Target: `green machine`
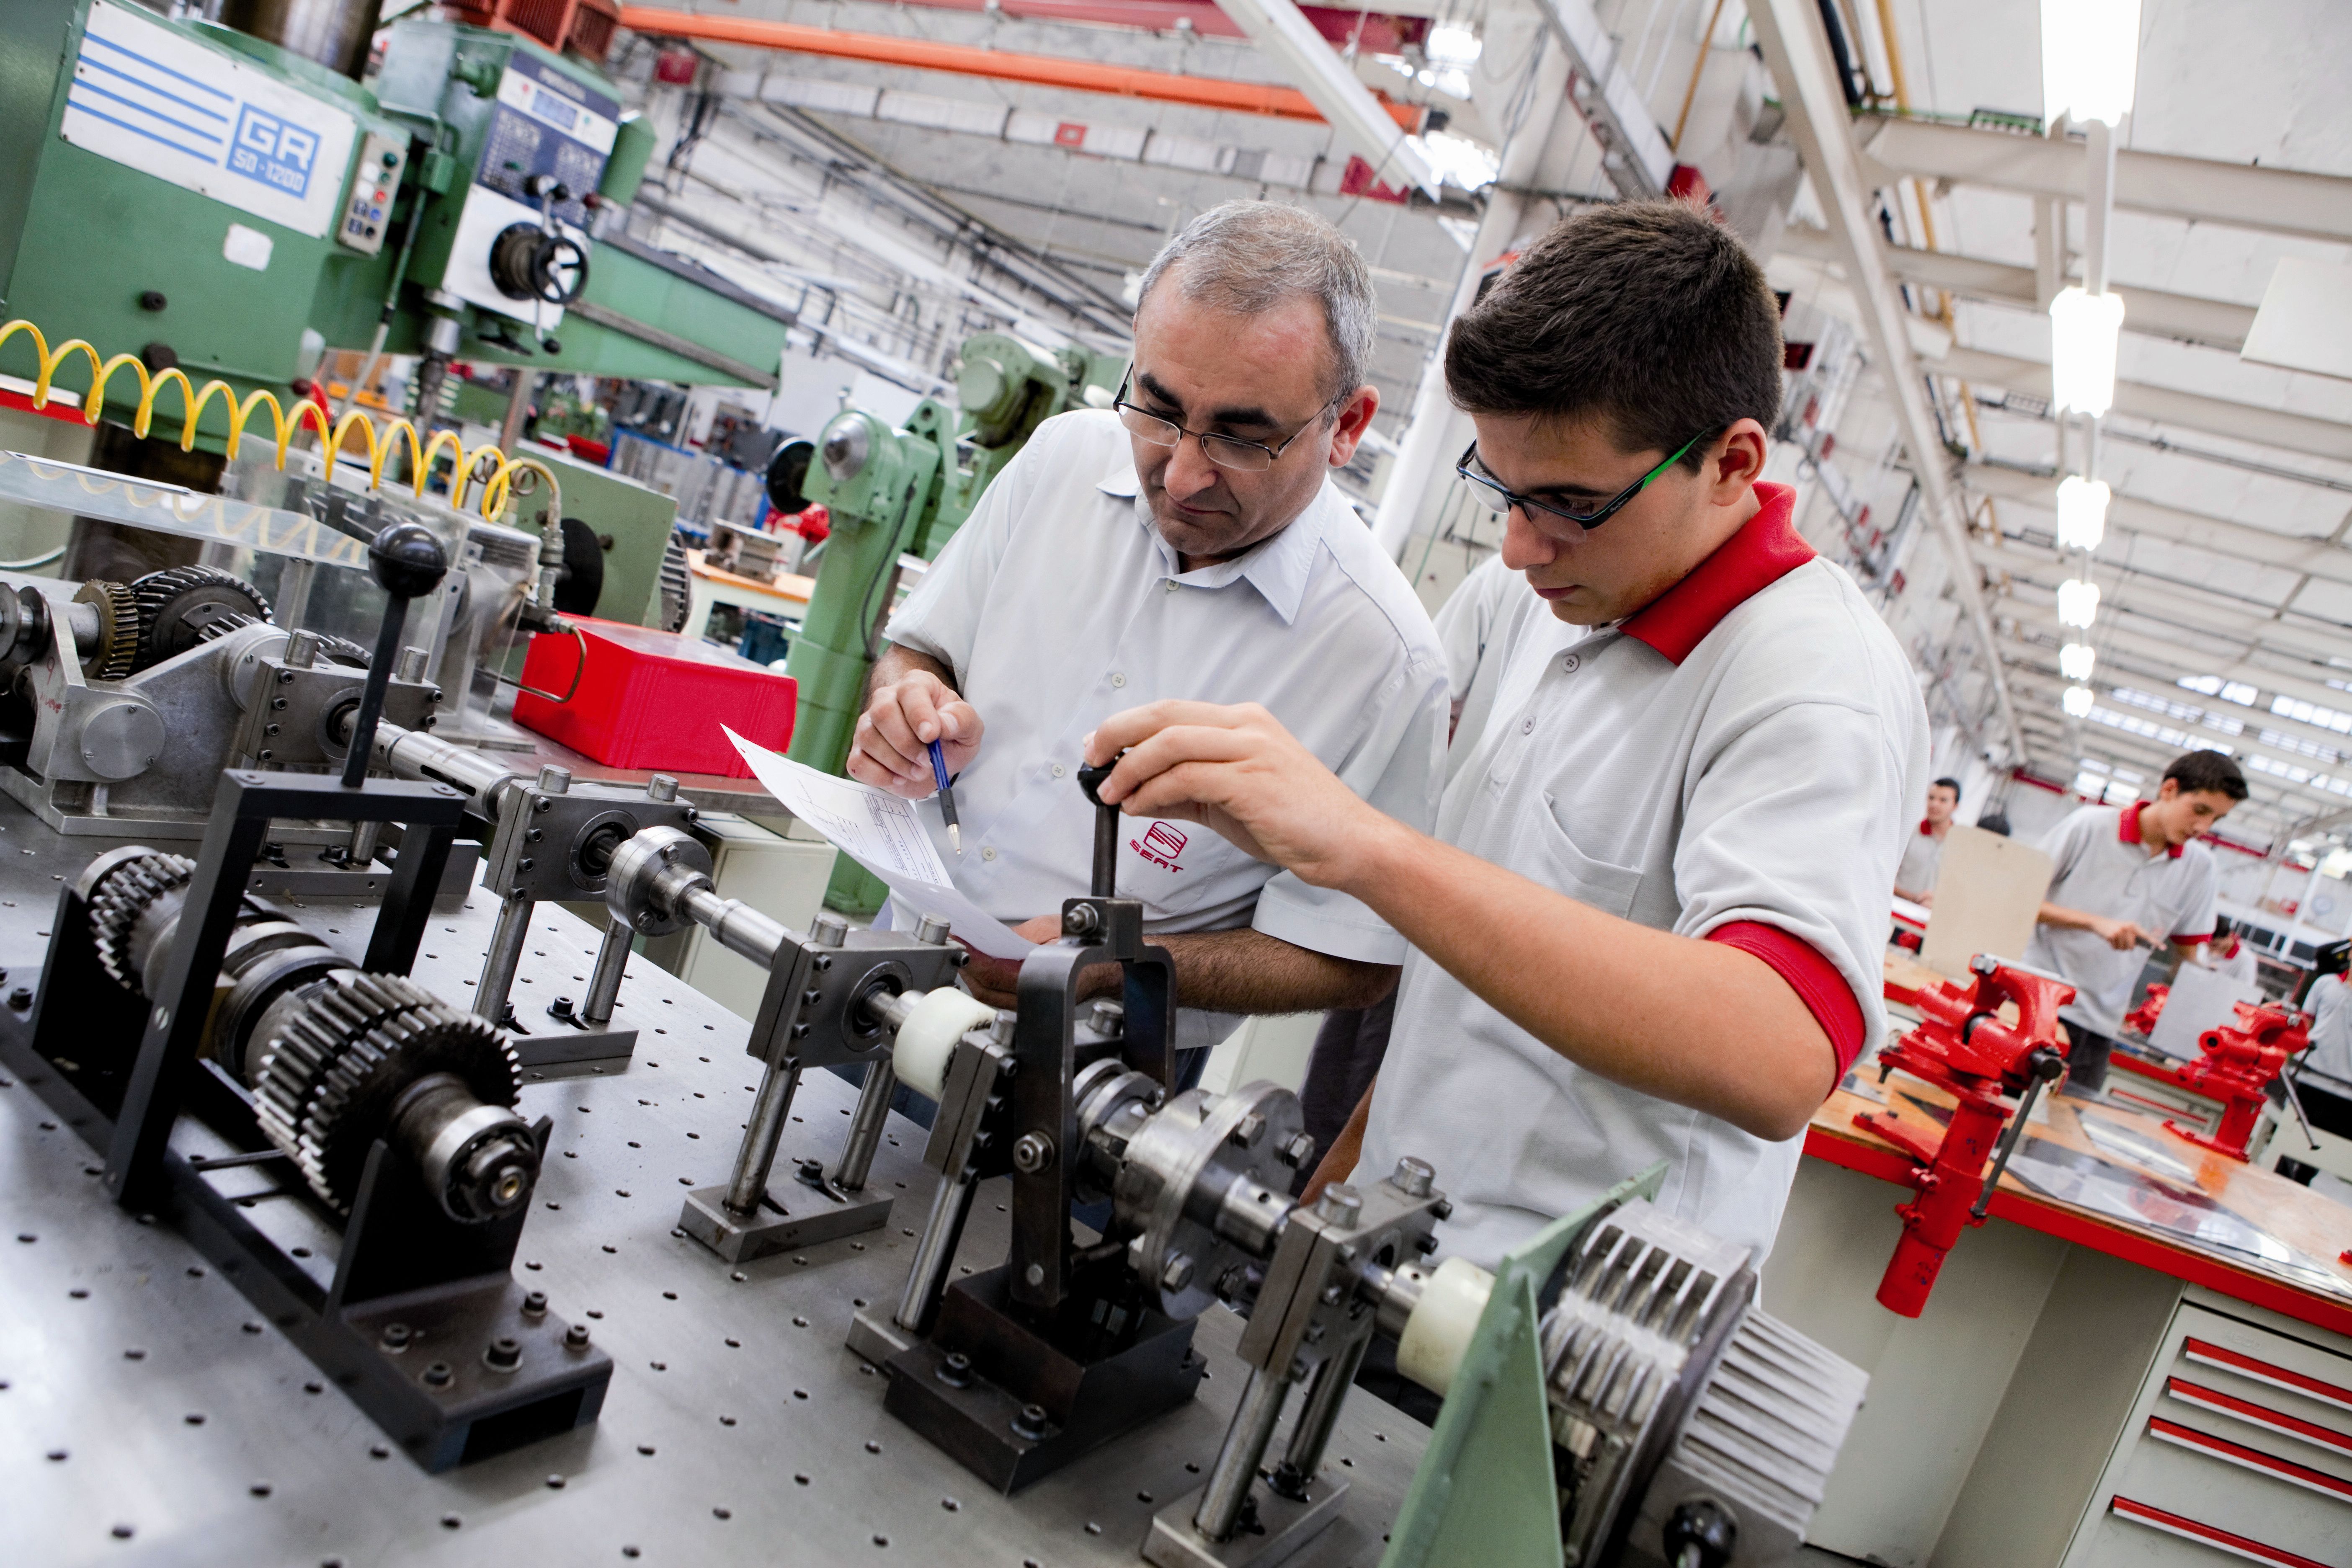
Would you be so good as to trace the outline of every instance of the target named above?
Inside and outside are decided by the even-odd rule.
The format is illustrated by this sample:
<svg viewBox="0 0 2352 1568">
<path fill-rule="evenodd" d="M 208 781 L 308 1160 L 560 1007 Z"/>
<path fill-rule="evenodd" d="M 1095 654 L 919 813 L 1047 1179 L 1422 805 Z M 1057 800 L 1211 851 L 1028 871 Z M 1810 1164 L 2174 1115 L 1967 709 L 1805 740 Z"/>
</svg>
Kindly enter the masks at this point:
<svg viewBox="0 0 2352 1568">
<path fill-rule="evenodd" d="M 695 265 L 618 232 L 655 139 L 593 65 L 509 32 L 415 16 L 395 24 L 373 82 L 357 81 L 378 0 L 229 5 L 229 15 L 253 14 L 255 30 L 166 19 L 123 0 L 11 0 L 0 8 L 0 303 L 58 342 L 86 340 L 105 358 L 128 351 L 153 374 L 175 365 L 197 384 L 217 377 L 240 397 L 310 376 L 327 348 L 422 355 L 417 406 L 427 414 L 452 358 L 556 372 L 770 387 L 793 314 Z M 30 380 L 43 368 L 29 334 L 0 345 L 0 371 Z M 154 400 L 157 433 L 177 435 L 186 400 L 167 383 Z M 217 452 L 231 427 L 225 399 L 204 408 L 197 440 Z M 126 373 L 108 388 L 120 413 L 139 395 L 138 377 Z M 313 43 L 319 14 L 344 25 L 333 48 Z M 87 371 L 60 364 L 59 385 L 79 392 Z"/>
<path fill-rule="evenodd" d="M 1108 405 L 1125 359 L 1076 348 L 1045 350 L 1002 332 L 979 333 L 963 344 L 955 377 L 961 412 L 927 398 L 898 430 L 865 410 L 845 409 L 822 429 L 803 489 L 808 500 L 827 508 L 832 523 L 807 615 L 788 655 L 786 669 L 799 683 L 799 706 L 789 753 L 796 761 L 837 774 L 844 771 L 868 673 L 878 655 L 880 632 L 893 598 L 903 554 L 932 561 L 974 509 L 983 492 L 1045 419 L 1075 408 Z M 878 910 L 886 890 L 878 880 L 844 857 L 825 897 L 831 908 L 861 914 Z"/>
</svg>

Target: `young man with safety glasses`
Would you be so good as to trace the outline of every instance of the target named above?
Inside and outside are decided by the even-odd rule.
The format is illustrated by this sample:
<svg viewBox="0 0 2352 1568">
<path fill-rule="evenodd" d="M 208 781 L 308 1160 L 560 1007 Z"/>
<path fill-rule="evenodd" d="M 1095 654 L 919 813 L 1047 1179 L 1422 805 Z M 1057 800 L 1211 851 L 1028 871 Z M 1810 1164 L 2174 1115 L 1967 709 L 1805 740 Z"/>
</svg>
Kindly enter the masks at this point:
<svg viewBox="0 0 2352 1568">
<path fill-rule="evenodd" d="M 1376 316 L 1369 270 L 1348 240 L 1315 214 L 1265 203 L 1232 203 L 1198 216 L 1171 241 L 1142 280 L 1132 371 L 1109 409 L 1071 412 L 1042 424 L 893 618 L 848 760 L 851 775 L 918 800 L 933 795 L 932 741 L 955 781 L 963 853 L 950 859 L 960 887 L 983 908 L 1041 941 L 1058 935 L 1061 902 L 1089 887 L 1093 811 L 1076 780 L 1085 735 L 1111 713 L 1153 697 L 1264 704 L 1356 795 L 1421 826 L 1433 819 L 1449 709 L 1445 661 L 1427 614 L 1327 476 L 1351 457 L 1379 403 L 1368 374 Z M 1244 1016 L 1367 1005 L 1391 993 L 1405 942 L 1352 897 L 1307 884 L 1189 825 L 1145 821 L 1122 837 L 1118 889 L 1146 904 L 1146 923 L 1176 963 L 1179 1049 L 1188 1066 Z M 1012 1006 L 1018 965 L 973 954 L 964 980 L 983 1000 Z M 1118 976 L 1109 966 L 1083 983 L 1107 994 Z"/>
<path fill-rule="evenodd" d="M 1881 969 L 1889 887 L 1926 787 L 1927 725 L 1916 681 L 1896 641 L 1843 570 L 1818 558 L 1793 530 L 1791 491 L 1759 480 L 1780 395 L 1781 345 L 1775 299 L 1738 240 L 1698 209 L 1630 203 L 1574 217 L 1545 237 L 1454 330 L 1445 358 L 1449 389 L 1478 430 L 1460 472 L 1507 521 L 1503 553 L 1551 613 L 1517 618 L 1485 733 L 1446 789 L 1434 837 L 1368 808 L 1261 710 L 1168 701 L 1116 716 L 1089 742 L 1090 761 L 1127 753 L 1102 793 L 1136 815 L 1197 819 L 1309 883 L 1353 894 L 1412 942 L 1388 1054 L 1366 1107 L 1318 1174 L 1385 1174 L 1406 1153 L 1431 1161 L 1454 1205 L 1444 1249 L 1488 1266 L 1547 1222 L 1658 1160 L 1668 1163 L 1661 1205 L 1761 1255 L 1772 1243 L 1808 1119 L 1884 1023 Z"/>
</svg>

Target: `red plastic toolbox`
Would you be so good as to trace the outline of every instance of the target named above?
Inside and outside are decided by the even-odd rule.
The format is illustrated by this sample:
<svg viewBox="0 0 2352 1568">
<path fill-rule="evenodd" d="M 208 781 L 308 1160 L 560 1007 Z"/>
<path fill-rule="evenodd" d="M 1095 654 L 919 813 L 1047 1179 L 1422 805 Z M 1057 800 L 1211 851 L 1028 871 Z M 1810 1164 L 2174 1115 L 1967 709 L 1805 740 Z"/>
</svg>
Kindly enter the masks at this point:
<svg viewBox="0 0 2352 1568">
<path fill-rule="evenodd" d="M 609 766 L 750 777 L 751 772 L 721 731 L 722 723 L 758 743 L 782 752 L 790 742 L 796 708 L 795 680 L 698 638 L 622 623 L 574 616 L 586 644 L 586 669 L 580 671 L 581 643 L 566 635 L 538 635 L 526 656 L 521 682 L 541 693 L 563 694 L 579 672 L 578 689 L 568 703 L 522 692 L 514 708 L 515 721 Z"/>
</svg>

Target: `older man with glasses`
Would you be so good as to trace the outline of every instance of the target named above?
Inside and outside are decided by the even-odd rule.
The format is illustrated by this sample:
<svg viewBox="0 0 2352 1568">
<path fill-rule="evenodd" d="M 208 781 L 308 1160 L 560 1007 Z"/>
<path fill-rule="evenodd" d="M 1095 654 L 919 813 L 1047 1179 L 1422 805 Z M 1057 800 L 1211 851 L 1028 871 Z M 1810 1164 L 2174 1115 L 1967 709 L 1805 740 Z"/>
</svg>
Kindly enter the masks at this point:
<svg viewBox="0 0 2352 1568">
<path fill-rule="evenodd" d="M 941 742 L 962 825 L 957 881 L 979 904 L 1043 941 L 1057 933 L 1060 902 L 1089 886 L 1092 812 L 1076 781 L 1087 734 L 1115 711 L 1162 698 L 1263 705 L 1365 802 L 1424 828 L 1433 821 L 1448 724 L 1446 663 L 1429 619 L 1404 579 L 1327 477 L 1351 458 L 1379 404 L 1366 378 L 1376 311 L 1368 270 L 1348 240 L 1317 216 L 1268 203 L 1232 203 L 1200 216 L 1168 244 L 1142 279 L 1132 370 L 1110 409 L 1066 414 L 1042 426 L 891 621 L 848 763 L 853 776 L 917 800 L 934 794 L 929 742 Z M 1311 886 L 1190 823 L 1140 820 L 1123 835 L 1118 889 L 1146 902 L 1147 924 L 1175 959 L 1185 1066 L 1244 1016 L 1367 1005 L 1391 991 L 1406 950 L 1402 939 L 1354 898 Z M 984 999 L 1010 1006 L 1018 968 L 974 955 L 965 980 Z M 1108 969 L 1090 984 L 1107 994 L 1117 975 Z"/>
</svg>

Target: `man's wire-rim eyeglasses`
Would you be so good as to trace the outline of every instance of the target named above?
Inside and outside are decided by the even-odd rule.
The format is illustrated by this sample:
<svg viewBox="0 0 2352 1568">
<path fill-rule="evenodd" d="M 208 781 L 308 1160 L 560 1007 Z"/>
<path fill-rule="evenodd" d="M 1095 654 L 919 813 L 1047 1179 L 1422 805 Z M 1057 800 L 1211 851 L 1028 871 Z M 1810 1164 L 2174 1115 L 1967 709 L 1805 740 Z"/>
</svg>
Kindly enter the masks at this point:
<svg viewBox="0 0 2352 1568">
<path fill-rule="evenodd" d="M 1200 442 L 1203 455 L 1213 464 L 1234 471 L 1262 471 L 1269 468 L 1298 437 L 1316 426 L 1348 394 L 1343 390 L 1278 445 L 1273 446 L 1228 436 L 1191 430 L 1126 401 L 1129 382 L 1124 379 L 1113 405 L 1126 428 L 1149 444 L 1169 447 L 1180 447 L 1183 437 L 1190 435 Z"/>
<path fill-rule="evenodd" d="M 1696 436 L 1638 480 L 1604 503 L 1587 510 L 1578 510 L 1561 503 L 1508 490 L 1487 472 L 1478 459 L 1475 440 L 1455 465 L 1457 474 L 1474 487 L 1474 493 L 1486 507 L 1499 514 L 1507 514 L 1515 505 L 1530 515 L 1539 511 L 1579 525 L 1586 532 L 1600 527 L 1706 437 Z"/>
</svg>

